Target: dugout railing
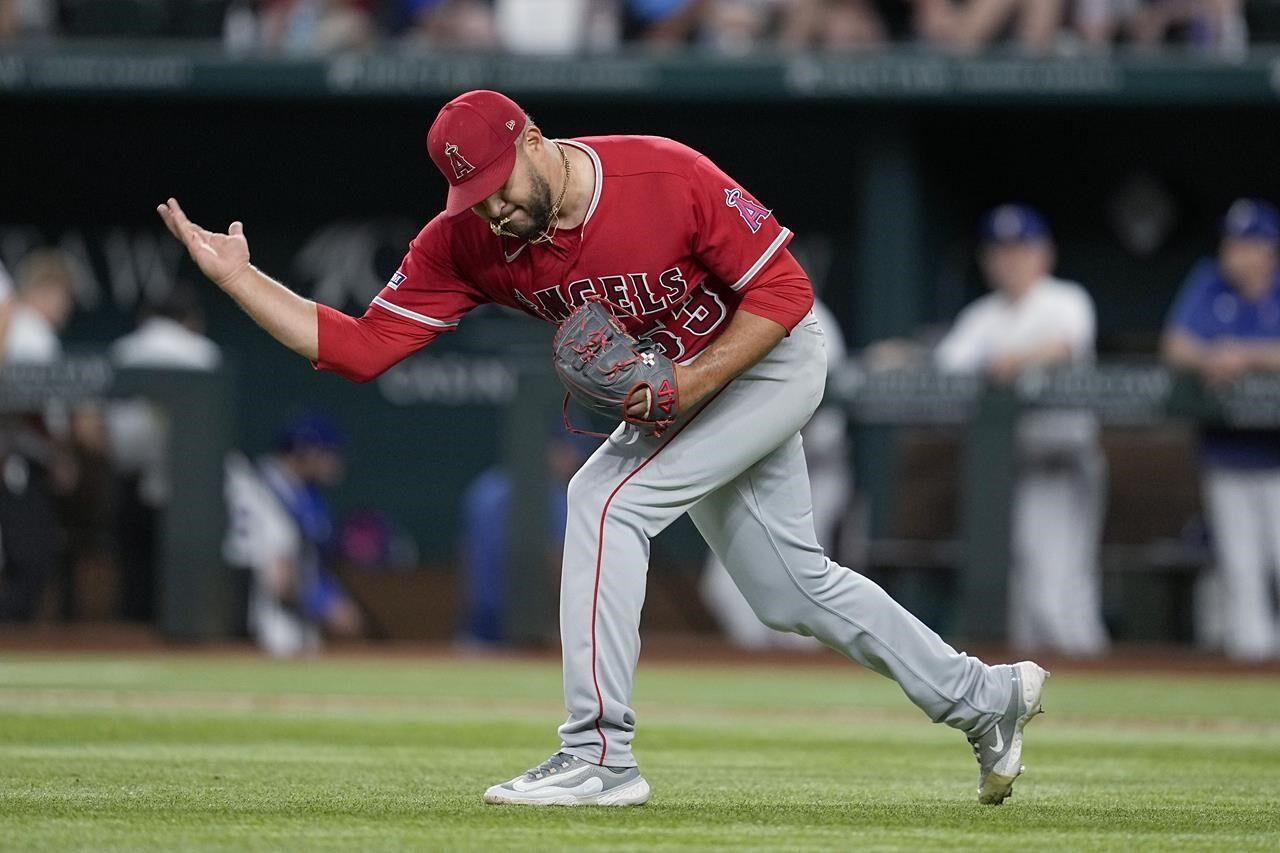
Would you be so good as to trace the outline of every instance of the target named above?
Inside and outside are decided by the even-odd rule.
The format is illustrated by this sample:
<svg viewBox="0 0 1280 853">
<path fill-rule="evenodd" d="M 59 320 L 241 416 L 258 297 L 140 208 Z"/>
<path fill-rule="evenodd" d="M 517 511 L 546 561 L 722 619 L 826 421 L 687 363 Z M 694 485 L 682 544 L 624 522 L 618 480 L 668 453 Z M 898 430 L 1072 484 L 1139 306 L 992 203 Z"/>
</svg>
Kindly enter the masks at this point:
<svg viewBox="0 0 1280 853">
<path fill-rule="evenodd" d="M 830 381 L 826 404 L 844 407 L 855 428 L 921 429 L 950 434 L 956 442 L 951 454 L 925 458 L 924 462 L 955 480 L 952 537 L 871 535 L 863 550 L 866 568 L 885 570 L 954 570 L 958 586 L 950 607 L 952 632 L 970 641 L 1004 640 L 1009 555 L 1009 521 L 1016 470 L 1014 431 L 1020 413 L 1037 408 L 1090 409 L 1109 433 L 1211 424 L 1253 428 L 1280 428 L 1280 376 L 1250 375 L 1223 392 L 1207 389 L 1192 377 L 1176 375 L 1156 365 L 1115 364 L 1027 375 L 1010 386 L 993 386 L 976 377 L 946 375 L 927 370 L 866 371 L 853 359 Z M 0 417 L 41 410 L 52 401 L 71 406 L 141 396 L 155 403 L 168 421 L 168 465 L 174 491 L 160 527 L 157 624 L 168 638 L 198 640 L 225 636 L 232 624 L 230 575 L 221 555 L 226 516 L 223 500 L 223 459 L 234 443 L 234 371 L 117 370 L 103 357 L 82 357 L 50 365 L 0 366 Z M 547 434 L 527 428 L 531 412 L 544 420 L 558 412 L 560 397 L 553 378 L 539 361 L 520 364 L 520 404 L 509 406 L 500 453 L 514 475 L 508 624 L 513 641 L 536 642 L 545 636 L 553 602 L 546 576 L 548 475 L 542 450 Z M 1209 560 L 1203 540 L 1165 536 L 1103 544 L 1102 564 L 1107 573 L 1148 573 L 1184 586 Z M 1125 601 L 1124 608 L 1144 611 L 1126 615 L 1152 634 L 1167 634 L 1179 605 L 1167 584 Z M 1172 444 L 1159 451 L 1148 442 L 1142 452 L 1162 452 L 1186 467 L 1170 475 L 1194 490 L 1193 444 Z M 1133 471 L 1113 470 L 1112 483 L 1122 483 Z M 927 503 L 911 511 L 937 514 Z"/>
<path fill-rule="evenodd" d="M 143 398 L 153 403 L 165 423 L 166 463 L 170 494 L 157 525 L 155 611 L 156 625 L 168 639 L 196 641 L 226 637 L 233 626 L 231 576 L 223 560 L 223 540 L 227 519 L 223 493 L 224 459 L 233 446 L 235 411 L 233 371 L 226 367 L 215 371 L 116 369 L 105 356 L 85 356 L 50 364 L 11 363 L 0 366 L 0 420 L 46 410 L 49 405 L 70 408 L 82 405 L 102 406 L 114 399 Z"/>
<path fill-rule="evenodd" d="M 845 407 L 852 422 L 867 427 L 931 427 L 954 431 L 958 438 L 955 537 L 899 538 L 871 535 L 866 549 L 868 567 L 887 569 L 957 568 L 958 588 L 953 607 L 956 633 L 974 641 L 1004 640 L 1010 552 L 1010 513 L 1017 470 L 1015 430 L 1020 414 L 1035 409 L 1092 410 L 1108 433 L 1155 430 L 1174 423 L 1189 429 L 1199 424 L 1259 429 L 1280 428 L 1280 375 L 1250 375 L 1224 390 L 1209 389 L 1192 376 L 1173 373 L 1156 364 L 1128 363 L 1027 374 L 1009 386 L 992 385 L 979 376 L 948 375 L 924 368 L 868 372 L 856 361 L 850 361 L 829 383 L 828 402 Z M 1185 589 L 1210 559 L 1204 539 L 1186 531 L 1141 541 L 1103 541 L 1102 570 L 1111 573 L 1146 573 L 1170 581 L 1163 585 L 1146 585 L 1145 600 L 1127 602 L 1142 633 L 1168 633 L 1172 622 L 1187 620 L 1172 585 Z M 1183 466 L 1175 475 L 1182 487 L 1195 489 L 1194 441 L 1169 444 L 1167 438 L 1163 447 L 1154 441 L 1141 449 L 1162 467 Z M 1171 498 L 1166 493 L 1149 505 L 1153 515 Z M 1112 481 L 1133 474 L 1112 464 Z M 1112 448 L 1111 458 L 1131 458 L 1132 447 L 1118 453 Z M 1191 502 L 1183 495 L 1178 510 L 1185 516 Z"/>
</svg>

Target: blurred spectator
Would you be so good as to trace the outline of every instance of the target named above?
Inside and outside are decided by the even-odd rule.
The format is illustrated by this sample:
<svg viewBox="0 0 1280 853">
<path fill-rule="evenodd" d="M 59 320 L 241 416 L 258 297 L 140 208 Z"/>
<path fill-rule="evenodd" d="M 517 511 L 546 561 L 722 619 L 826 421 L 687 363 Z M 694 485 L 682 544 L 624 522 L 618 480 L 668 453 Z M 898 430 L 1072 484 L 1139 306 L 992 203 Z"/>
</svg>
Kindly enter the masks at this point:
<svg viewBox="0 0 1280 853">
<path fill-rule="evenodd" d="M 0 41 L 62 34 L 73 37 L 222 38 L 227 53 L 242 54 L 264 49 L 298 56 L 370 49 L 385 37 L 402 37 L 411 46 L 452 51 L 501 49 L 515 54 L 570 55 L 580 51 L 604 52 L 627 40 L 667 48 L 700 44 L 718 53 L 741 55 L 771 49 L 847 52 L 867 49 L 911 37 L 946 50 L 971 55 L 1004 40 L 1025 52 L 1038 55 L 1079 42 L 1099 49 L 1120 42 L 1151 48 L 1175 40 L 1202 52 L 1240 58 L 1247 51 L 1249 31 L 1245 0 L 260 0 L 0 0 Z"/>
<path fill-rule="evenodd" d="M 31 620 L 37 613 L 46 586 L 55 573 L 63 552 L 63 532 L 58 520 L 55 493 L 69 491 L 75 482 L 74 469 L 51 437 L 45 417 L 37 412 L 6 417 L 0 424 L 0 620 Z M 49 249 L 31 252 L 17 268 L 8 325 L 4 335 L 4 358 L 5 362 L 52 363 L 62 355 L 59 334 L 73 313 L 74 270 L 63 254 Z"/>
<path fill-rule="evenodd" d="M 1062 26 L 1066 7 L 1066 0 L 914 0 L 918 33 L 929 44 L 966 54 L 978 53 L 1011 29 L 1013 43 L 1028 53 L 1044 54 L 1054 46 Z"/>
<path fill-rule="evenodd" d="M 5 340 L 5 360 L 46 363 L 56 361 L 62 353 L 58 335 L 69 320 L 74 309 L 75 270 L 64 254 L 55 250 L 38 250 L 29 254 L 18 267 L 13 310 Z"/>
<path fill-rule="evenodd" d="M 697 34 L 701 23 L 705 18 L 713 0 L 624 0 L 622 36 L 627 41 L 639 41 L 658 48 L 671 48 L 691 42 Z"/>
<path fill-rule="evenodd" d="M 462 552 L 460 562 L 463 578 L 463 612 L 459 640 L 466 644 L 489 645 L 505 643 L 504 618 L 509 567 L 507 534 L 510 530 L 512 482 L 508 472 L 498 465 L 484 471 L 469 484 L 463 496 L 462 515 Z M 579 436 L 560 434 L 547 443 L 547 461 L 549 475 L 548 494 L 549 552 L 547 556 L 548 566 L 558 573 L 566 523 L 568 482 L 595 449 L 595 442 Z"/>
<path fill-rule="evenodd" d="M 827 0 L 822 5 L 822 22 L 815 41 L 820 48 L 834 52 L 865 50 L 883 45 L 887 39 L 887 31 L 871 0 Z"/>
<path fill-rule="evenodd" d="M 818 542 L 827 554 L 836 554 L 836 542 L 852 496 L 852 479 L 847 414 L 837 407 L 825 406 L 818 409 L 801 433 L 809 477 L 814 525 Z M 825 647 L 815 638 L 773 630 L 759 620 L 725 568 L 713 554 L 709 554 L 700 583 L 702 599 L 732 644 L 748 649 L 787 648 L 815 651 Z M 814 309 L 824 336 L 828 375 L 839 369 L 846 360 L 846 344 L 838 320 L 820 300 L 815 300 Z"/>
<path fill-rule="evenodd" d="M 495 0 L 494 11 L 496 31 L 502 48 L 510 52 L 524 54 L 560 55 L 572 54 L 586 48 L 599 51 L 615 46 L 617 41 L 616 6 L 594 0 Z M 598 27 L 601 15 L 607 16 L 614 32 L 602 33 Z"/>
<path fill-rule="evenodd" d="M 1044 411 L 1023 415 L 1017 433 L 1019 470 L 1013 505 L 1009 621 L 1011 642 L 1020 649 L 1045 648 L 1076 655 L 1095 655 L 1104 651 L 1109 643 L 1101 618 L 1099 553 L 1106 473 L 1098 438 L 1098 424 L 1092 413 Z M 994 291 L 964 309 L 934 354 L 939 367 L 946 371 L 986 373 L 996 383 L 1009 383 L 1028 370 L 1093 362 L 1096 318 L 1091 298 L 1080 285 L 1052 277 L 1055 250 L 1047 223 L 1034 208 L 1005 204 L 992 211 L 982 222 L 980 262 L 985 278 Z"/>
<path fill-rule="evenodd" d="M 261 40 L 259 19 L 251 0 L 231 0 L 222 19 L 221 35 L 224 49 L 229 54 L 238 55 L 251 53 L 258 49 Z"/>
<path fill-rule="evenodd" d="M 122 616 L 132 621 L 149 622 L 154 615 L 156 542 L 161 514 L 169 499 L 167 421 L 163 412 L 146 398 L 116 401 L 106 411 L 112 461 L 117 479 L 116 524 L 122 582 L 121 591 Z M 160 304 L 143 306 L 137 328 L 114 342 L 108 351 L 115 367 L 207 371 L 217 369 L 221 359 L 220 347 L 204 336 L 204 318 L 194 286 L 180 280 Z"/>
<path fill-rule="evenodd" d="M 1244 56 L 1248 47 L 1248 28 L 1244 12 L 1244 0 L 1150 0 L 1134 8 L 1127 21 L 1128 34 L 1136 46 L 1149 48 L 1159 46 L 1168 40 L 1171 32 L 1177 29 L 1184 30 L 1184 39 L 1192 48 L 1203 52 L 1235 57 Z"/>
<path fill-rule="evenodd" d="M 350 637 L 363 633 L 363 620 L 359 611 L 327 568 L 335 546 L 331 514 L 322 490 L 339 482 L 343 472 L 342 439 L 335 424 L 325 416 L 309 415 L 291 424 L 279 437 L 276 450 L 254 465 L 237 453 L 228 458 L 226 492 L 230 520 L 225 552 L 229 563 L 252 570 L 248 619 L 250 630 L 261 647 L 276 657 L 319 651 L 323 634 Z"/>
<path fill-rule="evenodd" d="M 89 404 L 70 410 L 54 401 L 40 414 L 31 414 L 13 421 L 13 438 L 20 449 L 12 464 L 27 467 L 27 473 L 14 481 L 24 484 L 23 499 L 33 503 L 31 515 L 22 524 L 31 526 L 28 531 L 0 530 L 2 535 L 48 539 L 49 544 L 20 543 L 32 565 L 45 563 L 41 581 L 33 571 L 22 618 L 34 616 L 50 565 L 60 567 L 63 618 L 76 614 L 76 579 L 82 567 L 103 569 L 108 559 L 110 473 L 106 453 L 105 427 L 100 409 Z M 59 250 L 38 250 L 29 254 L 18 267 L 14 306 L 5 339 L 6 361 L 52 363 L 62 356 L 59 336 L 73 313 L 76 271 L 70 258 Z"/>
<path fill-rule="evenodd" d="M 405 22 L 404 37 L 407 41 L 418 46 L 451 50 L 488 50 L 498 45 L 492 8 L 486 0 L 399 0 L 401 20 Z"/>
<path fill-rule="evenodd" d="M 186 281 L 177 281 L 164 299 L 157 303 L 143 306 L 136 329 L 115 341 L 108 350 L 115 365 L 122 368 L 172 368 L 207 371 L 216 369 L 221 361 L 221 349 L 205 335 L 204 316 L 196 288 Z"/>
<path fill-rule="evenodd" d="M 0 42 L 21 38 L 25 40 L 53 34 L 57 9 L 54 0 L 0 0 Z"/>
<path fill-rule="evenodd" d="M 1139 7 L 1141 0 L 1076 0 L 1072 14 L 1073 31 L 1086 46 L 1094 48 L 1108 48 L 1114 43 L 1122 28 L 1125 27 Z"/>
<path fill-rule="evenodd" d="M 703 41 L 718 52 L 736 55 L 748 54 L 773 43 L 786 50 L 805 50 L 817 47 L 834 51 L 852 51 L 879 46 L 887 40 L 886 30 L 871 0 L 711 0 L 703 24 Z"/>
<path fill-rule="evenodd" d="M 1121 39 L 1140 48 L 1153 49 L 1172 41 L 1184 42 L 1194 50 L 1231 57 L 1243 56 L 1248 46 L 1248 26 L 1245 15 L 1244 0 L 1077 0 L 1074 11 L 1073 29 L 1085 44 L 1092 47 L 1108 47 Z"/>
<path fill-rule="evenodd" d="M 367 4 L 358 0 L 268 0 L 261 15 L 261 35 L 263 46 L 268 49 L 294 55 L 323 54 L 343 51 L 368 49 L 375 43 L 377 32 Z"/>
<path fill-rule="evenodd" d="M 1190 272 L 1170 312 L 1162 344 L 1163 357 L 1172 367 L 1195 372 L 1210 386 L 1226 386 L 1250 371 L 1280 371 L 1280 212 L 1267 201 L 1240 198 L 1226 213 L 1217 261 L 1204 259 Z M 1202 483 L 1225 608 L 1223 640 L 1227 654 L 1240 659 L 1264 659 L 1280 653 L 1280 628 L 1277 624 L 1271 572 L 1280 580 L 1280 431 L 1252 431 L 1212 428 L 1201 431 Z"/>
<path fill-rule="evenodd" d="M 772 4 L 750 0 L 713 0 L 709 5 L 703 27 L 703 41 L 716 52 L 732 55 L 744 55 L 756 51 L 764 39 L 771 22 Z M 798 36 L 803 39 L 803 33 Z"/>
</svg>

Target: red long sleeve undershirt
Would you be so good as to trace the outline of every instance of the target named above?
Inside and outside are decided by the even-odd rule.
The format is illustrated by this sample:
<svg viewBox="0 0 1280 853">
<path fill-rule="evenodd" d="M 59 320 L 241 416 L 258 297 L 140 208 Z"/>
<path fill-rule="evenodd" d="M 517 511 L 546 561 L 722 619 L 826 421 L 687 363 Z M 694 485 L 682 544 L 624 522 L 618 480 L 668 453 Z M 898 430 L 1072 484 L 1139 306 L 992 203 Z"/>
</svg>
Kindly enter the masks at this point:
<svg viewBox="0 0 1280 853">
<path fill-rule="evenodd" d="M 741 310 L 775 321 L 784 327 L 788 333 L 807 315 L 814 303 L 814 294 L 809 278 L 791 253 L 784 249 L 776 259 L 758 274 L 758 278 L 746 292 L 740 305 Z"/>
</svg>

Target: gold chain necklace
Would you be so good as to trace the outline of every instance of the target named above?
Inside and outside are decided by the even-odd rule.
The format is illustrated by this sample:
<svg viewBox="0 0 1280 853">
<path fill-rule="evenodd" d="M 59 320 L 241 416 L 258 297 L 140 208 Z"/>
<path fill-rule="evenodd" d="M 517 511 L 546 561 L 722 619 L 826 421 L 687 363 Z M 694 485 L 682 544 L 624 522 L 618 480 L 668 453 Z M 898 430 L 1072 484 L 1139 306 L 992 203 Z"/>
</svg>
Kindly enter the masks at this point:
<svg viewBox="0 0 1280 853">
<path fill-rule="evenodd" d="M 558 214 L 566 193 L 570 180 L 571 166 L 562 146 L 556 141 L 556 147 L 561 156 L 564 169 L 564 180 L 558 198 L 551 208 L 549 213 L 547 229 L 533 239 L 526 241 L 530 244 L 535 245 L 546 242 L 552 242 L 555 234 L 558 229 Z M 510 221 L 510 217 L 504 217 L 499 221 L 490 221 L 490 227 L 494 234 L 500 236 L 519 236 L 505 229 L 506 224 Z"/>
</svg>

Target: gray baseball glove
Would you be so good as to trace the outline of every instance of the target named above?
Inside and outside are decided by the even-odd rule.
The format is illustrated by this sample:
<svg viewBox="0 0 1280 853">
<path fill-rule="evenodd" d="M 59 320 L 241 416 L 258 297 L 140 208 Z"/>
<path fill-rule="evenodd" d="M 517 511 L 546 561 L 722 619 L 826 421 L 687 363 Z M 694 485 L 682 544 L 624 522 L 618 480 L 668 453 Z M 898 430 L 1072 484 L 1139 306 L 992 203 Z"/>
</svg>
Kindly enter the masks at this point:
<svg viewBox="0 0 1280 853">
<path fill-rule="evenodd" d="M 562 322 L 553 340 L 553 360 L 558 375 L 568 392 L 565 399 L 565 425 L 570 431 L 599 436 L 605 435 L 575 428 L 569 421 L 567 407 L 571 397 L 590 410 L 612 419 L 619 419 L 645 427 L 653 435 L 659 435 L 673 423 L 680 407 L 675 364 L 653 344 L 639 342 L 627 332 L 614 312 L 617 307 L 596 296 L 577 308 Z M 627 409 L 647 391 L 648 406 L 643 417 L 627 416 Z"/>
</svg>

